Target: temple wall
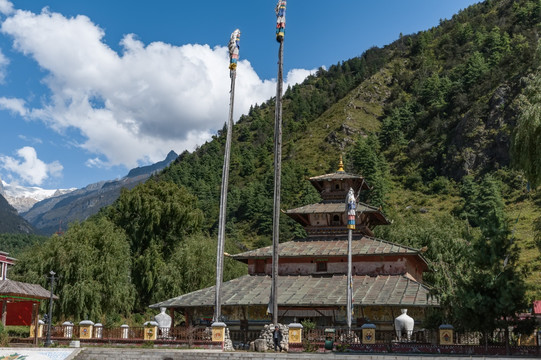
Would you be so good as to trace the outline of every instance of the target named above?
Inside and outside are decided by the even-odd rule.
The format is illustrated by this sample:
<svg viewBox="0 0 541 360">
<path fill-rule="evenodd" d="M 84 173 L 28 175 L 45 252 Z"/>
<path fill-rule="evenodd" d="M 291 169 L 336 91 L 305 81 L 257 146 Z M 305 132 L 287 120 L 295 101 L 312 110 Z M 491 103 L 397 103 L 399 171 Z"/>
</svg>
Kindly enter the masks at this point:
<svg viewBox="0 0 541 360">
<path fill-rule="evenodd" d="M 397 256 L 377 256 L 365 257 L 354 257 L 352 264 L 352 275 L 392 275 L 409 273 L 416 281 L 422 281 L 422 274 L 423 264 L 411 257 Z M 300 275 L 323 274 L 327 273 L 332 274 L 347 274 L 347 258 L 343 257 L 316 257 L 312 258 L 280 258 L 279 275 Z M 261 259 L 263 260 L 248 260 L 248 272 L 251 274 L 263 273 L 270 276 L 272 272 L 272 263 L 270 259 Z M 317 271 L 318 262 L 325 262 L 327 267 L 326 271 Z M 256 265 L 258 261 L 261 263 Z"/>
</svg>

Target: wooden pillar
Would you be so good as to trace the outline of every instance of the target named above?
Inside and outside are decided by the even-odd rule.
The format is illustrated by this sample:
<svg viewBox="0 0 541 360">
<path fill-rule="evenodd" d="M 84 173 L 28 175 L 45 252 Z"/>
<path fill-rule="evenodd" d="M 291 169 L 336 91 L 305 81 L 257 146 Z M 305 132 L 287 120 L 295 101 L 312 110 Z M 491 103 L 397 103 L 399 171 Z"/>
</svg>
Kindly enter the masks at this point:
<svg viewBox="0 0 541 360">
<path fill-rule="evenodd" d="M 170 315 L 171 319 L 171 328 L 175 327 L 175 313 L 174 308 L 169 308 Z"/>
<path fill-rule="evenodd" d="M 6 326 L 7 310 L 7 299 L 4 298 L 2 302 L 2 324 L 4 328 Z"/>
<path fill-rule="evenodd" d="M 39 323 L 39 303 L 33 303 L 32 306 L 32 312 L 33 320 L 32 322 L 34 326 L 34 336 L 33 343 L 36 347 L 38 345 L 38 341 Z"/>
</svg>

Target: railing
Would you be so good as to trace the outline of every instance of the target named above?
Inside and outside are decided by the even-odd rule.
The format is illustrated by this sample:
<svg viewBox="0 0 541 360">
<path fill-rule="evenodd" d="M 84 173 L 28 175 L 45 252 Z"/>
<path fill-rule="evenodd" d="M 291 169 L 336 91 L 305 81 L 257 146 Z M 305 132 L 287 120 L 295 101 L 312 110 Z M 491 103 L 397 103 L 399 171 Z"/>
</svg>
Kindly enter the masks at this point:
<svg viewBox="0 0 541 360">
<path fill-rule="evenodd" d="M 91 337 L 87 339 L 82 339 L 80 335 L 82 326 L 74 325 L 72 326 L 51 326 L 51 338 L 57 340 L 77 340 L 101 342 L 109 342 L 113 341 L 128 342 L 139 342 L 144 340 L 146 327 L 102 327 L 100 328 L 94 327 L 93 332 Z M 158 330 L 155 342 L 171 342 L 192 344 L 202 342 L 212 342 L 212 337 L 210 329 L 201 327 L 175 327 L 173 328 L 158 328 Z M 42 339 L 47 337 L 47 327 L 43 327 Z"/>
<path fill-rule="evenodd" d="M 232 342 L 248 343 L 255 340 L 260 336 L 261 332 L 261 330 L 230 330 L 230 335 Z"/>
<path fill-rule="evenodd" d="M 376 336 L 375 340 L 376 344 L 389 344 L 399 342 L 419 344 L 437 344 L 439 340 L 439 334 L 437 330 L 430 330 L 423 329 L 412 332 L 409 340 L 402 339 L 400 342 L 394 330 L 376 330 L 375 334 Z M 453 345 L 472 345 L 505 346 L 505 330 L 497 330 L 486 335 L 481 332 L 474 332 L 454 331 Z M 362 333 L 361 329 L 355 328 L 350 331 L 346 328 L 340 328 L 334 327 L 335 332 L 332 336 L 334 341 L 340 343 L 361 344 Z M 303 330 L 303 339 L 312 342 L 322 343 L 326 340 L 325 328 L 315 328 L 317 329 Z M 510 336 L 507 342 L 508 344 L 515 345 L 516 340 Z"/>
</svg>

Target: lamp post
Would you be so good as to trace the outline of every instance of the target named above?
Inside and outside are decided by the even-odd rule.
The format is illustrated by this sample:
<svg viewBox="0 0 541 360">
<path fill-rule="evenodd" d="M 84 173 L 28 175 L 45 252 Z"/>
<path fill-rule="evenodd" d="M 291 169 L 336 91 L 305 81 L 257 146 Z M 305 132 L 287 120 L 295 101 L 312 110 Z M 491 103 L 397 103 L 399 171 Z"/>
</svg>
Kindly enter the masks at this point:
<svg viewBox="0 0 541 360">
<path fill-rule="evenodd" d="M 44 345 L 46 348 L 52 344 L 51 337 L 52 312 L 53 304 L 53 294 L 54 290 L 55 278 L 56 273 L 55 272 L 51 270 L 50 273 L 50 295 L 49 310 L 48 314 L 47 335 Z"/>
</svg>

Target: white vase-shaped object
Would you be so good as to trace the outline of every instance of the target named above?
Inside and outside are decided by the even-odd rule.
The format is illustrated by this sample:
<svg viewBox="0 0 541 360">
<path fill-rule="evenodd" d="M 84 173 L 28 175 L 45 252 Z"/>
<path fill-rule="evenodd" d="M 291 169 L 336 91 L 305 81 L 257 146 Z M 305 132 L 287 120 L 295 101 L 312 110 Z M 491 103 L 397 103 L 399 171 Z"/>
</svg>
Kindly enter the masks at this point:
<svg viewBox="0 0 541 360">
<path fill-rule="evenodd" d="M 414 319 L 407 314 L 407 309 L 401 309 L 401 315 L 397 317 L 394 321 L 396 334 L 399 341 L 402 339 L 402 335 L 405 330 L 406 333 L 407 341 L 410 341 L 413 332 L 414 326 Z"/>
<path fill-rule="evenodd" d="M 165 338 L 169 336 L 169 332 L 172 324 L 172 319 L 170 315 L 166 314 L 166 308 L 164 307 L 160 307 L 160 314 L 159 314 L 154 317 L 156 322 L 157 322 L 159 329 L 160 335 Z"/>
</svg>

